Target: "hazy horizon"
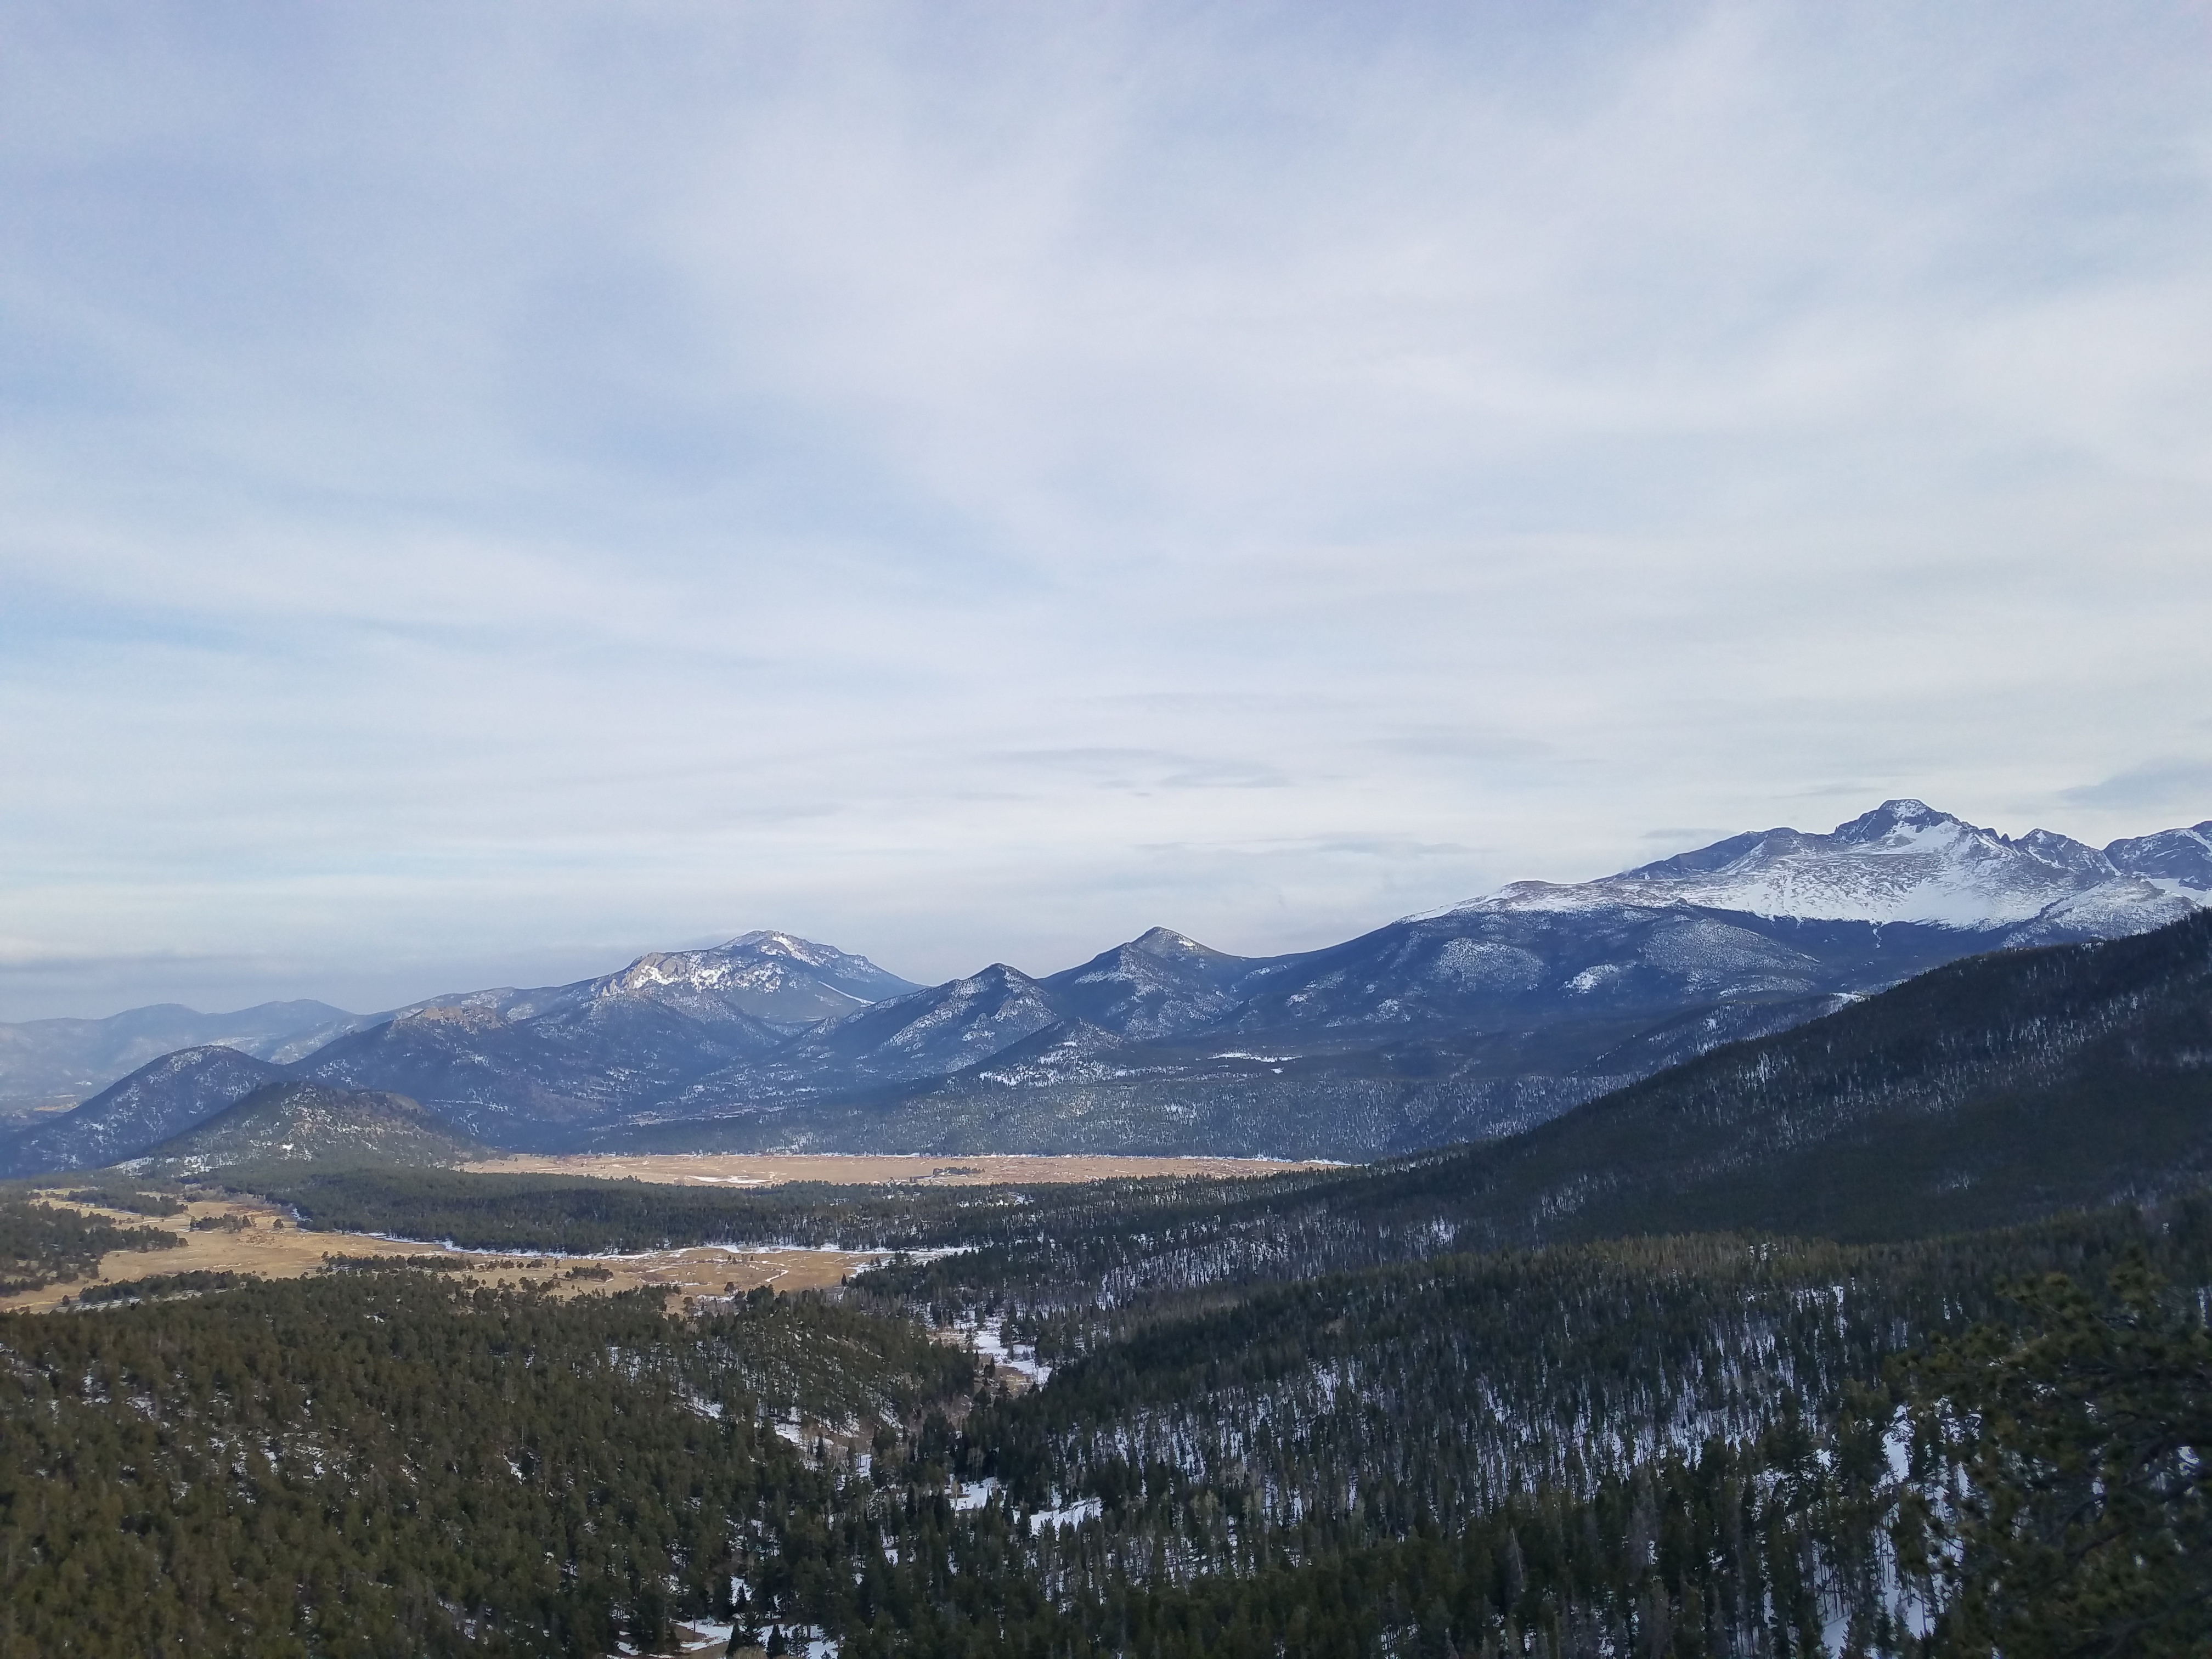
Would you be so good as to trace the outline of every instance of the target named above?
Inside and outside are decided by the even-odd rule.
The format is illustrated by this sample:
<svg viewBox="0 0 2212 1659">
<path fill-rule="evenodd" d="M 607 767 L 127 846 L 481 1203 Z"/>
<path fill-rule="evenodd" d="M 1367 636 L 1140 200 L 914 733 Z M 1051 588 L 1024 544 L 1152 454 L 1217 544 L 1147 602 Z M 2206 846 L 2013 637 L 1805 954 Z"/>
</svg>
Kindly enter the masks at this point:
<svg viewBox="0 0 2212 1659">
<path fill-rule="evenodd" d="M 506 987 L 532 988 L 577 982 L 620 970 L 649 953 L 712 950 L 753 932 L 777 932 L 810 938 L 798 930 L 768 922 L 706 933 L 690 938 L 624 946 L 574 946 L 559 951 L 525 952 L 507 960 L 548 966 L 543 974 L 498 972 L 493 958 L 479 964 L 488 971 L 473 979 L 459 979 L 429 988 L 417 987 L 404 994 L 373 997 L 358 1007 L 313 992 L 290 990 L 233 1006 L 209 1006 L 197 1011 L 213 1015 L 244 1011 L 260 1003 L 297 1000 L 321 1001 L 354 1014 L 375 1014 L 438 996 Z M 1160 920 L 1133 930 L 1127 936 L 1100 941 L 1069 961 L 1046 963 L 1008 963 L 1039 978 L 1075 966 L 1111 946 L 1129 941 L 1155 926 L 1189 935 L 1172 920 Z M 1006 957 L 978 959 L 935 978 L 922 979 L 902 972 L 896 964 L 879 961 L 872 951 L 847 940 L 813 939 L 814 943 L 828 945 L 875 962 L 877 966 L 926 986 L 973 974 Z M 1200 939 L 1200 943 L 1237 955 L 1261 956 L 1285 954 L 1342 942 L 1337 935 L 1273 950 L 1245 951 L 1225 946 L 1218 939 Z M 148 1003 L 88 1014 L 82 1012 L 9 1018 L 13 1023 L 43 1018 L 102 1018 L 156 1004 L 181 1002 L 182 999 L 157 997 Z M 390 970 L 369 969 L 356 982 L 374 987 L 392 982 Z M 1663 860 L 1677 852 L 1697 850 L 1697 843 L 1677 848 L 1652 849 L 1644 864 Z M 1403 918 L 1395 915 L 1378 918 L 1352 930 L 1352 937 Z M 2175 824 L 2148 826 L 2131 834 L 2150 834 L 2160 830 L 2201 826 Z M 1809 829 L 1805 825 L 1747 826 L 1761 830 Z M 1608 870 L 1571 879 L 1595 880 L 1621 872 Z M 2027 831 L 1997 831 L 2016 840 Z M 1924 803 L 1942 811 L 1941 803 Z M 1461 899 L 1486 896 L 1470 893 Z"/>
</svg>

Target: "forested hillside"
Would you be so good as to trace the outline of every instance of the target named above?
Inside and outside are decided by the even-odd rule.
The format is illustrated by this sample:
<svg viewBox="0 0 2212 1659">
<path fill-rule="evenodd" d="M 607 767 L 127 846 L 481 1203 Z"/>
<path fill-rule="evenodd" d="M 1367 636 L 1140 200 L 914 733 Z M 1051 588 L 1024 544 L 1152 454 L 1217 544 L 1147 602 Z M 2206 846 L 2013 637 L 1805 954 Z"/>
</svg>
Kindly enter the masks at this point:
<svg viewBox="0 0 2212 1659">
<path fill-rule="evenodd" d="M 815 1417 L 907 1416 L 968 1386 L 970 1360 L 906 1325 L 799 1300 L 764 1299 L 701 1322 L 675 1322 L 635 1297 L 556 1304 L 545 1294 L 493 1293 L 419 1273 L 366 1273 L 142 1304 L 92 1315 L 0 1318 L 0 1560 L 8 1564 L 0 1654 L 47 1659 L 58 1655 L 610 1653 L 618 1640 L 659 1647 L 674 1616 L 729 1612 L 733 1574 L 773 1605 L 841 1601 L 845 1555 L 834 1478 L 774 1428 L 803 1404 Z"/>
<path fill-rule="evenodd" d="M 1995 955 L 1946 967 L 1796 1030 L 1717 1051 L 1510 1139 L 1325 1176 L 1285 1179 L 1218 1193 L 1163 1194 L 1141 1229 L 1091 1224 L 1085 1217 L 985 1244 L 981 1260 L 1005 1283 L 1022 1282 L 1038 1302 L 1131 1296 L 1295 1279 L 1458 1249 L 1708 1231 L 1758 1231 L 1871 1242 L 2016 1224 L 2070 1210 L 2201 1187 L 2212 1168 L 2212 915 L 2133 939 Z M 939 1263 L 924 1275 L 965 1275 L 967 1266 Z"/>
<path fill-rule="evenodd" d="M 323 1167 L 368 1164 L 420 1166 L 463 1161 L 486 1154 L 488 1149 L 452 1132 L 411 1099 L 380 1091 L 349 1090 L 296 1079 L 271 1084 L 131 1161 L 131 1167 L 158 1174 L 196 1174 L 247 1164 L 312 1164 Z"/>
<path fill-rule="evenodd" d="M 1000 1187 L 861 1187 L 798 1182 L 754 1190 L 662 1185 L 580 1176 L 471 1173 L 385 1166 L 331 1169 L 265 1167 L 228 1170 L 225 1181 L 294 1206 L 310 1227 L 443 1239 L 477 1249 L 622 1251 L 722 1242 L 915 1249 L 1087 1232 L 1124 1233 L 1144 1218 L 1209 1212 L 1257 1188 L 1279 1196 L 1342 1179 L 1328 1172 L 1307 1171 L 1264 1181 L 1194 1176 Z"/>
<path fill-rule="evenodd" d="M 1646 1231 L 1751 1226 L 1856 1238 L 1910 1237 L 1939 1228 L 1966 1229 L 2193 1185 L 2212 1172 L 2212 914 L 2133 939 L 1988 956 L 1936 969 L 1803 1029 L 1718 1051 L 1628 1088 L 1513 1141 L 1447 1156 L 1373 1190 L 1378 1206 L 1443 1193 L 1472 1238 L 1599 1237 Z"/>
<path fill-rule="evenodd" d="M 2212 1206 L 2195 1200 L 1985 1235 L 1859 1248 L 1713 1235 L 1441 1257 L 1309 1280 L 1037 1298 L 995 1249 L 871 1274 L 842 1302 L 753 1294 L 678 1317 L 649 1301 L 478 1290 L 464 1275 L 367 1266 L 292 1285 L 160 1279 L 81 1312 L 3 1318 L 0 1653 L 600 1653 L 665 1648 L 681 1619 L 735 1639 L 829 1633 L 847 1654 L 1559 1653 L 1947 1652 L 1983 1588 L 1966 1568 L 1993 1547 L 1961 1497 L 1993 1489 L 2004 1450 L 1958 1415 L 1962 1376 L 2036 1323 L 2016 1287 L 2053 1271 L 2087 1288 L 2090 1331 L 2126 1314 L 2106 1286 L 2131 1272 L 2162 1278 L 2148 1340 L 2166 1345 L 2180 1438 L 2154 1449 L 2151 1532 L 2180 1540 L 2204 1533 L 2203 1465 L 2188 1448 L 2212 1387 L 2201 1310 L 2212 1276 Z M 2198 1553 L 2167 1552 L 2122 1600 L 2185 1633 Z M 917 1305 L 1057 1367 L 1041 1388 L 909 1322 Z M 1907 1357 L 1953 1344 L 1931 1392 Z"/>
<path fill-rule="evenodd" d="M 2009 1285 L 2057 1272 L 2100 1285 L 2137 1251 L 2179 1283 L 2212 1283 L 2212 1207 L 2197 1199 L 2154 1216 L 2115 1211 L 2014 1232 L 1965 1236 L 1908 1246 L 1855 1247 L 1708 1235 L 1480 1255 L 1460 1255 L 1268 1288 L 1224 1304 L 1204 1293 L 1109 1310 L 1029 1312 L 1016 1285 L 998 1289 L 995 1318 L 1054 1367 L 1051 1385 L 978 1422 L 996 1473 L 1018 1491 L 1123 1492 L 1155 1464 L 1240 1471 L 1250 1508 L 1273 1524 L 1363 1529 L 1383 1513 L 1456 1528 L 1492 1508 L 1516 1486 L 1553 1485 L 1583 1491 L 1666 1453 L 1693 1457 L 1708 1439 L 1755 1440 L 1784 1413 L 1830 1410 L 1851 1388 L 1879 1385 L 1886 1357 L 1960 1325 L 2008 1318 Z"/>
</svg>

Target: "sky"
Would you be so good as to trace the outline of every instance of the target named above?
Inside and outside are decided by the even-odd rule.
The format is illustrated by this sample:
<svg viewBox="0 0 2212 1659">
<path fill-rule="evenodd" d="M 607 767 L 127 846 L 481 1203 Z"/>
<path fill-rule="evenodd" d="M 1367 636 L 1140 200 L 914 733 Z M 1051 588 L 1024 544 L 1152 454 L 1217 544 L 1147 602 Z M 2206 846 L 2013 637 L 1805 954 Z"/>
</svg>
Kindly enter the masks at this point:
<svg viewBox="0 0 2212 1659">
<path fill-rule="evenodd" d="M 2202 4 L 1409 4 L 269 3 L 13 0 L 0 24 L 0 1019 L 312 995 L 362 1012 L 472 985 L 553 983 L 759 927 L 805 933 L 930 982 L 1001 960 L 1046 973 L 1159 923 L 1245 954 L 1310 948 L 1520 878 L 1585 879 L 1753 827 L 1825 828 L 1903 794 L 2014 834 L 2040 824 L 2095 842 L 2212 817 L 2212 11 Z"/>
</svg>

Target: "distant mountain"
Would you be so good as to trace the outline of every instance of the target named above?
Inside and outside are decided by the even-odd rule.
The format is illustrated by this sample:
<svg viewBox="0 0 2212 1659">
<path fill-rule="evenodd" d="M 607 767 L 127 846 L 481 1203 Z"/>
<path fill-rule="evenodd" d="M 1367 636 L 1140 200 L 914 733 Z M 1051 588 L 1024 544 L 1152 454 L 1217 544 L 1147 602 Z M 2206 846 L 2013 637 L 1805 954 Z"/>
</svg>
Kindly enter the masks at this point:
<svg viewBox="0 0 2212 1659">
<path fill-rule="evenodd" d="M 726 1012 L 711 1021 L 692 1018 L 655 996 L 632 996 L 611 990 L 540 1010 L 529 1003 L 434 1004 L 338 1039 L 301 1064 L 305 1074 L 339 1086 L 395 1091 L 422 1100 L 468 1133 L 521 1147 L 556 1143 L 576 1125 L 592 1123 L 652 1099 L 742 1053 L 766 1051 L 781 1041 L 783 1033 L 740 1013 Z"/>
<path fill-rule="evenodd" d="M 714 949 L 647 955 L 617 973 L 553 988 L 483 991 L 430 999 L 381 1024 L 337 1040 L 301 1062 L 304 1074 L 343 1086 L 398 1091 L 420 1100 L 465 1132 L 504 1146 L 532 1149 L 574 1144 L 581 1128 L 679 1091 L 700 1076 L 775 1048 L 812 1022 L 920 988 L 860 957 L 781 933 L 754 932 Z"/>
<path fill-rule="evenodd" d="M 453 1133 L 413 1101 L 390 1092 L 349 1090 L 301 1079 L 285 1079 L 265 1085 L 182 1134 L 156 1145 L 128 1163 L 136 1172 L 174 1176 L 203 1174 L 216 1169 L 276 1163 L 439 1164 L 468 1161 L 488 1154 L 489 1149 Z"/>
<path fill-rule="evenodd" d="M 2040 830 L 2014 842 L 1910 800 L 1893 800 L 1822 836 L 1784 829 L 1749 834 L 1596 881 L 1567 886 L 1531 882 L 1387 927 L 1278 971 L 1227 1025 L 1244 1033 L 1458 1029 L 1511 1012 L 1525 1023 L 1660 1018 L 1706 1004 L 1807 1000 L 1875 990 L 1948 960 L 1990 950 L 2148 932 L 2212 902 L 2212 824 L 2112 848 L 2159 847 L 2147 860 L 2185 873 L 2159 878 L 2117 866 L 2113 855 Z"/>
<path fill-rule="evenodd" d="M 713 951 L 644 957 L 627 973 L 635 977 L 644 968 L 657 975 L 665 971 L 663 964 L 679 964 L 701 984 L 711 984 L 739 1011 L 771 1025 L 797 1027 L 847 1014 L 859 1008 L 918 990 L 920 987 L 878 967 L 867 958 L 780 932 L 757 931 L 742 935 Z"/>
<path fill-rule="evenodd" d="M 440 1009 L 497 1012 L 505 1021 L 518 1022 L 569 1013 L 597 1005 L 649 1004 L 706 1024 L 742 1021 L 792 1031 L 921 988 L 879 968 L 866 958 L 781 932 L 753 931 L 713 948 L 646 954 L 616 973 L 559 986 L 526 990 L 506 988 L 443 994 L 399 1008 L 380 1020 Z"/>
<path fill-rule="evenodd" d="M 611 1146 L 804 1146 L 844 1150 L 1206 1152 L 1367 1158 L 1511 1132 L 1717 1046 L 1782 1030 L 1963 956 L 2031 945 L 2143 933 L 2212 902 L 2212 824 L 2094 848 L 2044 830 L 2013 841 L 1910 800 L 1893 800 L 1825 836 L 1765 830 L 1579 886 L 1531 883 L 1388 926 L 1332 948 L 1273 959 L 1231 957 L 1158 928 L 1076 969 L 1023 983 L 1022 1011 L 887 1066 L 850 1051 L 854 1041 L 946 998 L 971 1007 L 966 981 L 816 1032 L 714 1073 L 598 1138 Z"/>
<path fill-rule="evenodd" d="M 1453 911 L 1550 912 L 1662 907 L 1805 920 L 1914 924 L 2002 937 L 2011 945 L 2106 937 L 2164 924 L 2212 901 L 2212 822 L 2096 848 L 2042 829 L 2014 841 L 1910 799 L 1896 799 L 1822 836 L 1780 829 L 1747 834 L 1598 881 L 1569 886 L 1521 882 Z"/>
<path fill-rule="evenodd" d="M 989 1056 L 1064 1018 L 1064 1011 L 1044 985 L 1004 964 L 993 964 L 975 975 L 897 997 L 812 1028 L 769 1053 L 707 1074 L 677 1097 L 676 1106 L 747 1097 L 792 1099 L 819 1095 L 851 1093 L 938 1078 Z"/>
<path fill-rule="evenodd" d="M 1121 1076 L 1133 1065 L 1161 1064 L 1146 1042 L 1206 1030 L 1235 1012 L 1253 987 L 1286 969 L 1294 958 L 1244 958 L 1212 950 L 1170 929 L 1156 927 L 1076 967 L 1037 981 L 1004 964 L 827 1024 L 763 1059 L 700 1080 L 683 1098 L 707 1103 L 741 1089 L 770 1098 L 862 1092 L 890 1085 L 974 1078 L 989 1085 L 1020 1086 Z"/>
<path fill-rule="evenodd" d="M 1286 970 L 1293 958 L 1246 958 L 1216 951 L 1164 927 L 1156 927 L 1078 966 L 1046 977 L 1041 982 L 1062 1010 L 1087 1024 L 1126 1036 L 1147 1039 L 1177 1036 L 1221 1024 L 1261 985 Z"/>
<path fill-rule="evenodd" d="M 149 1061 L 183 1048 L 217 1045 L 278 1063 L 301 1057 L 362 1022 L 362 1018 L 317 1000 L 267 1003 L 230 1013 L 205 1014 L 175 1003 L 142 1007 L 100 1019 L 59 1018 L 0 1024 L 0 1112 L 65 1106 L 82 1102 Z"/>
<path fill-rule="evenodd" d="M 650 955 L 602 978 L 533 990 L 499 988 L 434 998 L 338 1036 L 296 1062 L 296 1073 L 340 1087 L 398 1091 L 469 1137 L 515 1150 L 603 1148 L 1215 1152 L 1370 1158 L 1510 1133 L 1723 1045 L 1771 1036 L 1965 956 L 2144 933 L 2212 905 L 2212 822 L 2093 847 L 2043 830 L 2014 839 L 1900 799 L 1823 833 L 1758 830 L 1586 884 L 1522 883 L 1317 951 L 1268 958 L 1237 957 L 1162 927 L 1042 979 L 1002 963 L 933 988 L 914 987 L 861 958 L 781 933 L 751 933 L 715 949 Z M 27 1146 L 40 1157 L 77 1156 L 65 1130 Z"/>
<path fill-rule="evenodd" d="M 2173 890 L 2186 892 L 2202 904 L 2212 885 L 2212 820 L 2185 829 L 2167 830 L 2143 837 L 2117 840 L 2104 848 L 2105 857 L 2120 871 L 2149 879 Z"/>
<path fill-rule="evenodd" d="M 80 1106 L 0 1141 L 0 1174 L 15 1176 L 111 1165 L 187 1130 L 258 1091 L 291 1076 L 286 1069 L 224 1046 L 204 1046 L 179 1050 L 149 1062 Z"/>
<path fill-rule="evenodd" d="M 463 1132 L 517 1148 L 574 1145 L 591 1128 L 743 1056 L 766 1053 L 820 1019 L 919 988 L 860 957 L 781 933 L 756 932 L 714 949 L 646 955 L 617 973 L 552 988 L 498 988 L 434 997 L 365 1024 L 344 1015 L 353 1026 L 285 1066 L 259 1064 L 230 1048 L 187 1049 L 142 1070 L 94 1100 L 0 1140 L 0 1166 L 21 1173 L 105 1164 L 147 1151 L 273 1081 L 295 1075 L 341 1088 L 392 1092 L 429 1103 L 437 1117 Z"/>
</svg>

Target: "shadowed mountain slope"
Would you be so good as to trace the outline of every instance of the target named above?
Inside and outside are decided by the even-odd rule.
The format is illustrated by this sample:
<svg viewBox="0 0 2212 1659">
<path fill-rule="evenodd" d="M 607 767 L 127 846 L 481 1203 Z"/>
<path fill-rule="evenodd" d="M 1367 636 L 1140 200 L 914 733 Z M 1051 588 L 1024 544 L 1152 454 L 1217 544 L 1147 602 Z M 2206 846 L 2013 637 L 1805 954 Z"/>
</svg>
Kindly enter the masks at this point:
<svg viewBox="0 0 2212 1659">
<path fill-rule="evenodd" d="M 302 1079 L 286 1079 L 263 1087 L 192 1128 L 147 1151 L 131 1167 L 151 1174 L 186 1175 L 240 1165 L 295 1163 L 331 1164 L 378 1164 L 417 1165 L 461 1162 L 484 1156 L 489 1149 L 455 1133 L 410 1098 L 385 1091 L 349 1090 Z"/>
<path fill-rule="evenodd" d="M 1460 1222 L 1463 1237 L 1502 1242 L 1730 1227 L 1868 1239 L 1995 1225 L 2195 1183 L 2212 1171 L 2212 915 L 2201 914 L 2155 933 L 2123 939 L 1993 955 L 1942 967 L 1885 994 L 1781 1035 L 1723 1048 L 1617 1091 L 1514 1139 L 1438 1157 L 1375 1180 L 1354 1201 L 1376 1206 L 1432 1204 Z"/>
<path fill-rule="evenodd" d="M 691 1103 L 848 1094 L 940 1077 L 990 1056 L 1063 1018 L 1062 1008 L 1045 986 L 1006 964 L 994 964 L 975 975 L 889 1000 L 811 1029 L 760 1060 L 743 1060 L 698 1080 L 674 1104 L 678 1112 Z"/>
<path fill-rule="evenodd" d="M 185 1048 L 155 1060 L 74 1109 L 0 1143 L 0 1173 L 24 1175 L 52 1170 L 99 1167 L 121 1161 L 191 1127 L 255 1091 L 291 1074 L 284 1068 L 222 1046 Z"/>
<path fill-rule="evenodd" d="M 1141 1221 L 1072 1218 L 995 1239 L 970 1255 L 915 1264 L 893 1279 L 944 1306 L 1071 1305 L 1095 1301 L 1103 1284 L 1115 1300 L 1294 1279 L 1467 1251 L 1704 1233 L 1736 1235 L 1728 1249 L 1756 1259 L 1759 1234 L 1877 1243 L 2050 1223 L 2115 1203 L 2201 1216 L 2212 1177 L 2212 915 L 2201 915 L 2147 936 L 1988 956 L 1954 964 L 1796 1030 L 1706 1054 L 1510 1139 L 1346 1171 L 1162 1192 Z"/>
<path fill-rule="evenodd" d="M 1108 1031 L 1139 1039 L 1176 1036 L 1218 1024 L 1261 985 L 1288 970 L 1297 957 L 1247 958 L 1216 951 L 1165 927 L 1156 927 L 1078 966 L 1048 976 L 1040 981 L 1069 1015 Z"/>
<path fill-rule="evenodd" d="M 304 1062 L 301 1070 L 319 1080 L 343 1087 L 390 1090 L 417 1097 L 470 1133 L 518 1147 L 562 1144 L 566 1134 L 664 1093 L 742 1053 L 768 1051 L 781 1035 L 743 1015 L 724 1014 L 708 1024 L 657 1000 L 608 996 L 568 1004 L 533 1018 L 492 1006 L 433 1005 L 338 1040 Z"/>
</svg>

